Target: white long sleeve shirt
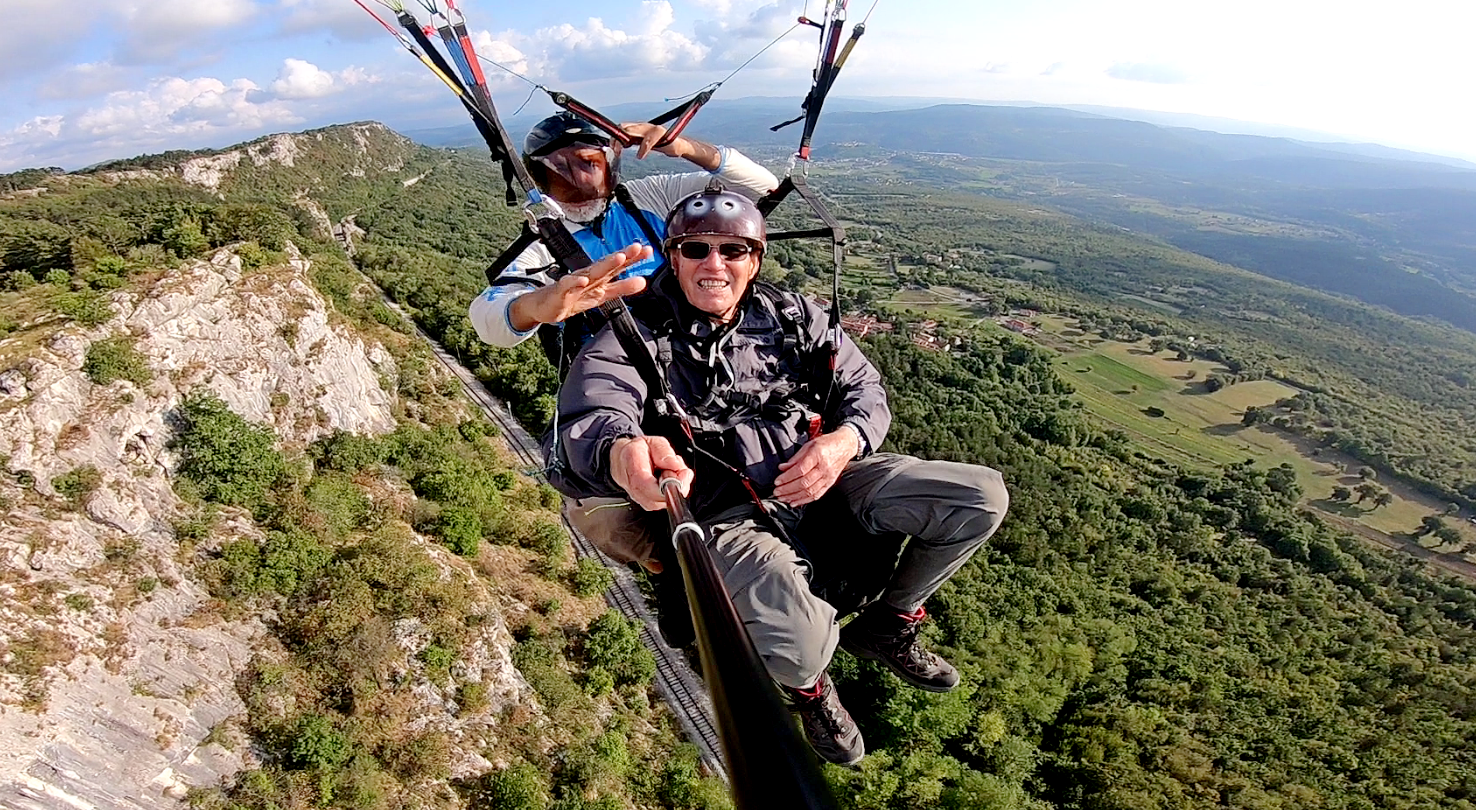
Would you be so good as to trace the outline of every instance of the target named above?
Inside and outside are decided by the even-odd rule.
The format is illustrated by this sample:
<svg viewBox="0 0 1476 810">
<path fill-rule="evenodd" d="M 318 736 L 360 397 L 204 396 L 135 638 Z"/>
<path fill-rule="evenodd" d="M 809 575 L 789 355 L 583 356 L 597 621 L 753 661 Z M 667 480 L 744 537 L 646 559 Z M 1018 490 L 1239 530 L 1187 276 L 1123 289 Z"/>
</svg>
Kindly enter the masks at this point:
<svg viewBox="0 0 1476 810">
<path fill-rule="evenodd" d="M 729 189 L 757 199 L 776 188 L 779 181 L 773 173 L 734 149 L 720 146 L 721 163 L 716 171 L 661 175 L 635 179 L 624 183 L 635 206 L 657 236 L 665 238 L 665 216 L 686 196 L 702 191 L 713 176 L 721 179 Z M 535 333 L 537 328 L 520 332 L 510 322 L 510 306 L 516 298 L 536 288 L 552 283 L 549 271 L 556 263 L 543 243 L 536 243 L 520 254 L 506 270 L 469 305 L 469 317 L 479 338 L 486 343 L 502 347 L 513 347 Z M 569 221 L 570 232 L 593 261 L 633 244 L 646 244 L 650 241 L 641 225 L 619 204 L 612 201 L 599 221 L 598 233 L 586 223 Z M 661 245 L 656 243 L 652 257 L 627 269 L 619 278 L 649 276 L 662 266 Z"/>
</svg>

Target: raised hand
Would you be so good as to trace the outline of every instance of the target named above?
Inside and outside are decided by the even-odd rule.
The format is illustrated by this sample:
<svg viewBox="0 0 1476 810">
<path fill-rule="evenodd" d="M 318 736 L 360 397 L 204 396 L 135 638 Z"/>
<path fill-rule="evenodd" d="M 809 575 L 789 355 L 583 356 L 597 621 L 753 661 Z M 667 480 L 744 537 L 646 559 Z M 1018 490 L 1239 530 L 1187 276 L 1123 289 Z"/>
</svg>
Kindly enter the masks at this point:
<svg viewBox="0 0 1476 810">
<path fill-rule="evenodd" d="M 621 128 L 630 135 L 641 139 L 637 147 L 637 159 L 644 159 L 654 150 L 670 157 L 681 158 L 687 156 L 685 139 L 680 137 L 675 138 L 671 143 L 659 148 L 655 146 L 667 132 L 667 128 L 661 125 L 640 122 L 622 123 Z"/>
<path fill-rule="evenodd" d="M 634 244 L 617 252 L 607 255 L 589 267 L 563 277 L 555 284 L 531 291 L 516 298 L 509 309 L 509 320 L 516 329 L 524 332 L 541 324 L 554 324 L 620 297 L 637 293 L 645 288 L 646 278 L 615 279 L 627 267 L 652 257 L 652 247 L 639 244 Z"/>
</svg>

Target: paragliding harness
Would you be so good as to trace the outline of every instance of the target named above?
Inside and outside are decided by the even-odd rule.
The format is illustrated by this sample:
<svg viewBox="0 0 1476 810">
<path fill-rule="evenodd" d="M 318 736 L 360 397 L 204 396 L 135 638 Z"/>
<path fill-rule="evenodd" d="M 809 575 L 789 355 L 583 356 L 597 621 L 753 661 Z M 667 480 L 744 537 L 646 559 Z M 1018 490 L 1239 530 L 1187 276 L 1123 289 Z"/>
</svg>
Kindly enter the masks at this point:
<svg viewBox="0 0 1476 810">
<path fill-rule="evenodd" d="M 777 423 L 795 422 L 812 440 L 826 428 L 834 389 L 833 348 L 827 343 L 818 343 L 810 337 L 808 308 L 800 294 L 783 290 L 768 282 L 755 279 L 746 294 L 747 300 L 765 307 L 779 324 L 783 335 L 780 362 L 788 365 L 797 382 L 775 386 L 760 395 L 743 393 L 709 383 L 707 401 L 685 411 L 686 430 L 699 452 L 739 476 L 755 501 L 761 501 L 746 475 L 717 456 L 718 452 L 731 449 L 734 431 L 746 422 L 759 417 Z M 675 314 L 665 319 L 642 319 L 648 324 L 657 323 L 652 329 L 657 367 L 664 379 L 675 361 L 671 338 L 681 327 Z M 655 299 L 646 299 L 648 309 L 656 307 Z M 798 540 L 790 543 L 804 556 Z M 661 284 L 664 279 L 658 275 L 653 284 Z"/>
</svg>

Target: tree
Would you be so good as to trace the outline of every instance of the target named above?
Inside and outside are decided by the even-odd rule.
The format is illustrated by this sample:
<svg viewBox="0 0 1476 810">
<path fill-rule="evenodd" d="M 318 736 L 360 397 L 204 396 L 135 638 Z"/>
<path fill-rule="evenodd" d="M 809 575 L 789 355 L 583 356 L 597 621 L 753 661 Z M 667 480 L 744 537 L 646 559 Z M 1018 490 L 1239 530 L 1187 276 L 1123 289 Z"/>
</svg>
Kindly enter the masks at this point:
<svg viewBox="0 0 1476 810">
<path fill-rule="evenodd" d="M 1289 503 L 1293 503 L 1300 499 L 1302 492 L 1295 470 L 1288 464 L 1283 463 L 1277 467 L 1268 470 L 1266 476 L 1266 484 L 1268 488 L 1279 494 Z"/>
<path fill-rule="evenodd" d="M 1459 532 L 1452 527 L 1446 526 L 1435 531 L 1434 535 L 1444 543 L 1451 544 L 1462 543 L 1462 538 Z"/>
<path fill-rule="evenodd" d="M 1432 533 L 1446 526 L 1439 516 L 1429 515 L 1422 518 L 1420 529 L 1416 529 L 1415 536 L 1417 537 Z"/>
<path fill-rule="evenodd" d="M 1378 476 L 1376 470 L 1370 467 L 1364 466 L 1359 469 L 1357 474 L 1362 479 L 1369 481 L 1376 480 Z"/>
<path fill-rule="evenodd" d="M 1381 491 L 1374 497 L 1374 509 L 1386 506 L 1394 500 L 1393 495 L 1386 490 L 1385 491 Z"/>
<path fill-rule="evenodd" d="M 1352 496 L 1352 492 L 1348 487 L 1342 486 L 1335 486 L 1332 491 L 1329 497 L 1334 501 L 1345 502 L 1349 500 Z"/>
<path fill-rule="evenodd" d="M 286 463 L 276 447 L 276 437 L 270 426 L 252 423 L 231 411 L 223 401 L 208 391 L 192 394 L 181 404 L 179 413 L 184 426 L 174 444 L 180 454 L 179 472 L 181 476 L 193 482 L 204 499 L 230 505 L 245 507 L 254 511 L 266 505 L 266 494 L 286 469 Z"/>
<path fill-rule="evenodd" d="M 1366 481 L 1356 486 L 1355 491 L 1359 496 L 1356 503 L 1362 503 L 1365 499 L 1376 498 L 1382 492 L 1381 488 L 1376 485 Z"/>
</svg>

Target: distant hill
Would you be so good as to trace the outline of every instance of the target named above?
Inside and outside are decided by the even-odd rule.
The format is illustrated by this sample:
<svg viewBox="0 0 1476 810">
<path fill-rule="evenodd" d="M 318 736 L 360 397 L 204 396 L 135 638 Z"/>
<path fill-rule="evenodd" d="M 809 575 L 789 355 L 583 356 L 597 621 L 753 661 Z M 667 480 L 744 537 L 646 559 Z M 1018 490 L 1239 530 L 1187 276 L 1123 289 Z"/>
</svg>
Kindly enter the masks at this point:
<svg viewBox="0 0 1476 810">
<path fill-rule="evenodd" d="M 1476 332 L 1476 169 L 1348 152 L 1347 147 L 1165 127 L 1058 108 L 961 105 L 940 105 L 922 109 L 828 114 L 815 143 L 818 157 L 851 156 L 854 171 L 1047 204 L 1085 218 L 1148 234 L 1188 250 L 1262 274 L 1384 306 L 1406 315 L 1436 318 Z M 753 140 L 731 137 L 729 142 L 766 148 L 774 143 L 766 132 Z"/>
</svg>

